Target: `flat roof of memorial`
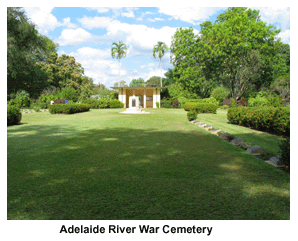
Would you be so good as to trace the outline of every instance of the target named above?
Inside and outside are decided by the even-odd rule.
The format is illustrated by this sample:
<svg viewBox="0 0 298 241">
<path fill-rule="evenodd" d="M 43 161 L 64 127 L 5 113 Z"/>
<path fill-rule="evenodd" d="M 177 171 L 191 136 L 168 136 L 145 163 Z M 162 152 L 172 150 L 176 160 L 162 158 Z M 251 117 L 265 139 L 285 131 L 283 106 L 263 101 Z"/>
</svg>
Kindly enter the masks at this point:
<svg viewBox="0 0 298 241">
<path fill-rule="evenodd" d="M 164 89 L 168 87 L 110 87 L 113 89 L 118 89 L 122 88 L 129 89 Z"/>
</svg>

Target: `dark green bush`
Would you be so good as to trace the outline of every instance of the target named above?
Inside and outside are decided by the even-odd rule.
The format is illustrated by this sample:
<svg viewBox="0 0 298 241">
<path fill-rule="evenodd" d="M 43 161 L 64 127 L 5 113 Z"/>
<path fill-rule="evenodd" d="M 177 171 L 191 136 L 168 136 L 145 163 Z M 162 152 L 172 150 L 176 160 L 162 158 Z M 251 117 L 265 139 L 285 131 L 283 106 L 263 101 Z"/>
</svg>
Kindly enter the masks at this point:
<svg viewBox="0 0 298 241">
<path fill-rule="evenodd" d="M 282 135 L 289 136 L 290 134 L 290 108 L 286 107 L 277 108 L 273 107 L 237 107 L 235 108 L 230 108 L 227 113 L 227 117 L 230 123 L 244 126 L 253 128 L 259 130 Z"/>
<path fill-rule="evenodd" d="M 288 165 L 289 171 L 290 169 L 290 138 L 288 138 L 290 137 L 286 138 L 279 143 L 280 150 L 281 154 L 281 160 L 287 167 Z"/>
<path fill-rule="evenodd" d="M 19 109 L 24 107 L 22 103 L 22 100 L 20 99 L 12 99 L 8 101 L 7 104 L 9 106 L 14 106 L 18 108 L 19 108 Z"/>
<path fill-rule="evenodd" d="M 20 123 L 22 116 L 21 111 L 20 113 L 20 108 L 19 108 L 16 106 L 9 106 L 8 104 L 7 109 L 7 126 L 14 125 Z"/>
<path fill-rule="evenodd" d="M 192 102 L 188 102 L 184 104 L 184 110 L 187 111 L 195 110 L 198 113 L 216 113 L 217 107 L 217 105 L 210 103 L 200 103 Z"/>
<path fill-rule="evenodd" d="M 116 99 L 112 99 L 114 100 L 110 100 L 110 108 L 123 108 L 124 104 L 124 103 Z"/>
<path fill-rule="evenodd" d="M 217 106 L 218 106 L 219 102 L 213 97 L 209 97 L 211 98 L 197 99 L 191 99 L 187 100 L 186 104 L 187 103 L 189 102 L 196 103 L 208 103 L 213 104 Z"/>
<path fill-rule="evenodd" d="M 187 117 L 189 121 L 194 120 L 198 119 L 197 118 L 198 113 L 197 112 L 196 110 L 191 110 L 187 112 Z"/>
<path fill-rule="evenodd" d="M 97 104 L 97 108 L 100 109 L 110 108 L 110 100 L 106 98 L 102 98 L 98 100 Z"/>
<path fill-rule="evenodd" d="M 96 99 L 95 99 L 88 98 L 81 101 L 83 104 L 87 104 L 90 105 L 90 108 L 93 109 L 113 108 L 123 108 L 124 104 L 124 103 L 116 99 L 112 99 L 112 100 L 106 98 Z"/>
<path fill-rule="evenodd" d="M 90 105 L 86 104 L 54 104 L 49 107 L 49 112 L 52 114 L 60 114 L 58 113 L 65 114 L 71 114 L 76 113 L 89 111 L 90 107 Z"/>
<path fill-rule="evenodd" d="M 173 102 L 170 100 L 161 100 L 161 108 L 173 108 Z"/>
</svg>

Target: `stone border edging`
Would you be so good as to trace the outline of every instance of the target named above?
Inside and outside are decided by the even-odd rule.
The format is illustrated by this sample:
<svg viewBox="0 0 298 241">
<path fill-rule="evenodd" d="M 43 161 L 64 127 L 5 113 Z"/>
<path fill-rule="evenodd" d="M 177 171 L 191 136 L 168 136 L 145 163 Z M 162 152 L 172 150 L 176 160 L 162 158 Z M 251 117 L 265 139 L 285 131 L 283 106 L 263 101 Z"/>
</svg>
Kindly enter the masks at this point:
<svg viewBox="0 0 298 241">
<path fill-rule="evenodd" d="M 213 129 L 213 127 L 212 126 L 208 126 L 207 124 L 200 121 L 194 120 L 193 120 L 189 122 L 195 124 L 203 129 L 204 129 L 221 138 L 236 146 L 240 145 L 239 144 L 244 142 L 242 138 L 234 138 L 230 140 L 230 139 L 226 137 L 232 136 L 228 133 L 224 133 L 220 135 L 218 133 L 222 132 L 221 131 L 220 129 Z M 268 160 L 263 160 L 267 163 L 275 167 L 280 168 L 286 167 L 282 162 L 280 159 L 280 158 L 279 154 L 278 156 L 274 156 L 272 157 Z M 262 147 L 258 146 L 259 145 L 255 145 L 245 149 L 247 152 L 255 156 L 257 156 L 261 155 L 262 151 Z"/>
</svg>

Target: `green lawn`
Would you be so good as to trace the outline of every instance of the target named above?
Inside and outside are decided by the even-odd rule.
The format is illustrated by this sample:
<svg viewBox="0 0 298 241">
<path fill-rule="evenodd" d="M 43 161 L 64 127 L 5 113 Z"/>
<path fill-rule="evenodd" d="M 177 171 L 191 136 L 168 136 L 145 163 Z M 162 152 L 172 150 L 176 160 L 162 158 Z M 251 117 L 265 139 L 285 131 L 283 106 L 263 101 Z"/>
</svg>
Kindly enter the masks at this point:
<svg viewBox="0 0 298 241">
<path fill-rule="evenodd" d="M 165 220 L 169 219 L 182 220 L 273 219 L 290 219 L 290 179 L 289 174 L 275 168 L 270 165 L 187 121 L 186 112 L 180 109 L 149 109 L 150 114 L 138 115 L 119 115 L 120 109 L 109 109 L 107 110 L 92 110 L 88 112 L 71 115 L 52 115 L 46 112 L 23 114 L 22 125 L 7 127 L 7 211 L 8 219 L 33 219 L 120 220 L 128 219 L 135 220 Z"/>
</svg>

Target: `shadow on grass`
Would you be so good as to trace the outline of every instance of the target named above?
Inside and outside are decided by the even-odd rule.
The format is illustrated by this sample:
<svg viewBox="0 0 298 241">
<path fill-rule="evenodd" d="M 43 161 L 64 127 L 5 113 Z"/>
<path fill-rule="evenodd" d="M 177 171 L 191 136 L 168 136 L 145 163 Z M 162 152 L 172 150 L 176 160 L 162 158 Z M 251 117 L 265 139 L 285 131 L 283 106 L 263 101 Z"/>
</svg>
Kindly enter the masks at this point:
<svg viewBox="0 0 298 241">
<path fill-rule="evenodd" d="M 15 129 L 8 129 L 8 219 L 54 219 L 99 220 L 103 219 L 122 220 L 126 219 L 143 220 L 149 219 L 174 220 L 198 220 L 289 219 L 289 179 L 289 175 L 272 167 L 258 159 L 217 137 L 198 132 L 160 131 L 153 129 L 114 128 L 101 130 L 97 129 L 82 130 L 68 129 L 62 126 L 49 126 L 25 125 Z"/>
</svg>

